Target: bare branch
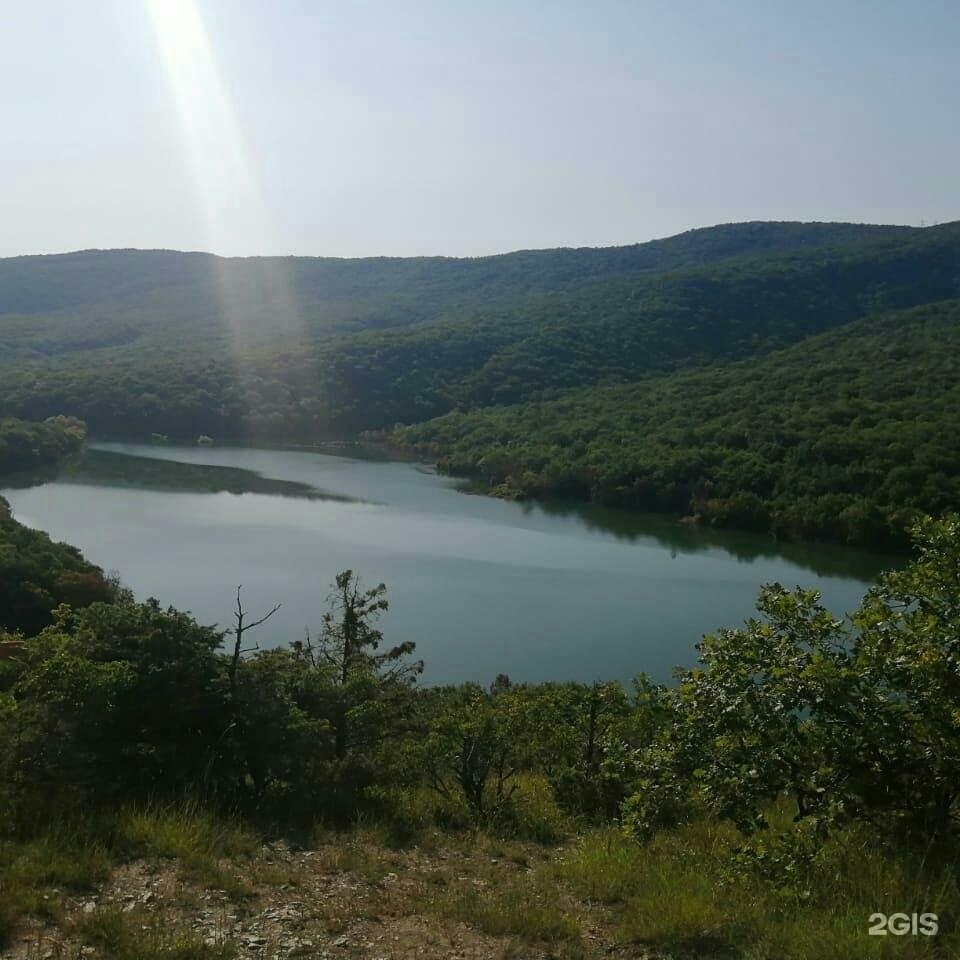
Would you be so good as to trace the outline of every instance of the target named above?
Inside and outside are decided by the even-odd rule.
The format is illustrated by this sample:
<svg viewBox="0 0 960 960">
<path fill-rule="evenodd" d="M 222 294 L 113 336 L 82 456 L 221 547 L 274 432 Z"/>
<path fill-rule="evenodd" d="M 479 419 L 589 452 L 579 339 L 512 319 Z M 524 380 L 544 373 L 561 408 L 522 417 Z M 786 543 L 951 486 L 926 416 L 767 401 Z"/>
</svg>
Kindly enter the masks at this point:
<svg viewBox="0 0 960 960">
<path fill-rule="evenodd" d="M 257 620 L 245 626 L 244 630 L 250 630 L 262 624 L 276 613 L 282 606 L 282 604 L 278 603 L 264 616 Z"/>
<path fill-rule="evenodd" d="M 234 647 L 229 669 L 229 679 L 231 694 L 235 699 L 237 673 L 240 659 L 243 654 L 259 650 L 259 644 L 244 649 L 242 645 L 244 634 L 262 624 L 272 617 L 280 608 L 283 604 L 277 604 L 266 614 L 257 620 L 247 624 L 244 623 L 245 615 L 241 597 L 242 585 L 238 585 L 236 596 L 236 608 L 234 616 L 236 626 L 227 632 L 234 637 Z"/>
</svg>

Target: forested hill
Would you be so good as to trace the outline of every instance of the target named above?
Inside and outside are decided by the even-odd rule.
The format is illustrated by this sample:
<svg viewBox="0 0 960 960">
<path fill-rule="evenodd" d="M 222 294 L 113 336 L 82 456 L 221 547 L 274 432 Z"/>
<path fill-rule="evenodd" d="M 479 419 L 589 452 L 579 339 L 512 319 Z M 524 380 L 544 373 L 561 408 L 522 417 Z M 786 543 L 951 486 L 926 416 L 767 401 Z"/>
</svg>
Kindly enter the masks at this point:
<svg viewBox="0 0 960 960">
<path fill-rule="evenodd" d="M 473 477 L 484 488 L 509 497 L 558 496 L 695 516 L 714 524 L 773 531 L 785 535 L 882 545 L 903 542 L 905 526 L 918 511 L 944 512 L 960 506 L 960 299 L 908 310 L 872 316 L 763 357 L 624 384 L 567 391 L 554 399 L 458 413 L 394 432 L 395 440 L 437 454 L 448 471 Z"/>
<path fill-rule="evenodd" d="M 82 418 L 96 436 L 142 437 L 154 432 L 180 438 L 319 439 L 422 421 L 455 409 L 522 400 L 572 386 L 639 377 L 694 364 L 739 358 L 790 344 L 806 336 L 889 308 L 906 307 L 956 296 L 960 288 L 960 226 L 858 233 L 860 228 L 746 224 L 679 236 L 672 259 L 658 253 L 658 262 L 718 258 L 709 264 L 589 282 L 578 288 L 467 310 L 464 316 L 404 328 L 321 337 L 315 328 L 290 339 L 269 311 L 257 331 L 261 344 L 253 348 L 239 331 L 235 342 L 195 314 L 202 306 L 184 287 L 176 289 L 177 303 L 163 308 L 148 298 L 116 313 L 108 304 L 78 312 L 0 316 L 0 414 L 35 419 L 63 413 Z M 744 249 L 744 235 L 766 237 L 764 250 L 795 236 L 793 251 L 723 258 L 721 254 Z M 646 245 L 619 251 L 566 251 L 528 255 L 552 263 L 551 257 L 616 260 L 625 250 L 644 251 Z M 224 284 L 223 295 L 240 304 L 248 287 L 267 297 L 270 284 L 259 287 L 249 277 L 247 284 Z M 513 263 L 517 255 L 461 263 L 464 269 Z M 814 241 L 839 235 L 849 242 L 824 246 Z"/>
<path fill-rule="evenodd" d="M 324 372 L 336 401 L 353 403 L 347 414 L 357 430 L 384 423 L 422 421 L 426 412 L 521 401 L 571 387 L 607 381 L 631 381 L 650 374 L 768 352 L 859 318 L 960 296 L 960 228 L 960 224 L 929 230 L 896 244 L 833 247 L 760 258 L 746 258 L 636 278 L 593 284 L 575 293 L 554 296 L 507 311 L 488 311 L 472 319 L 359 336 L 325 355 Z"/>
<path fill-rule="evenodd" d="M 440 257 L 339 259 L 298 257 L 230 258 L 174 251 L 90 250 L 67 254 L 0 259 L 0 345 L 6 355 L 41 356 L 127 343 L 150 334 L 176 331 L 197 336 L 240 335 L 259 343 L 280 335 L 313 335 L 424 322 L 542 293 L 571 291 L 591 282 L 710 263 L 732 258 L 830 246 L 899 242 L 920 232 L 912 228 L 835 223 L 779 223 L 755 222 L 692 230 L 674 237 L 625 247 L 537 250 L 467 259 Z"/>
</svg>

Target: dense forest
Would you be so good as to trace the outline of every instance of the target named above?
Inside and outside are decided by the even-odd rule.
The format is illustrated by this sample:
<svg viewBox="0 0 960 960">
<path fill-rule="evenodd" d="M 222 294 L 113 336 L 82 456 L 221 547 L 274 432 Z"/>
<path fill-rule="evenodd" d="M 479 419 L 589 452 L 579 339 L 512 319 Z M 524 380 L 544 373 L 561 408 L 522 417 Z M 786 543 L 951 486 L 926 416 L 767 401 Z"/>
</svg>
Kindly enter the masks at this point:
<svg viewBox="0 0 960 960">
<path fill-rule="evenodd" d="M 21 525 L 12 517 L 8 502 L 0 496 L 0 630 L 36 632 L 49 623 L 53 609 L 65 602 L 77 607 L 113 598 L 117 591 L 116 584 L 104 576 L 103 571 L 86 561 L 77 549 L 67 544 L 53 542 L 47 534 Z M 39 423 L 29 423 L 13 420 L 0 420 L 0 477 L 8 484 L 13 475 L 54 466 L 81 449 L 85 438 L 83 423 L 63 416 Z"/>
<path fill-rule="evenodd" d="M 73 342 L 86 323 L 73 313 L 0 314 L 6 369 L 0 393 L 0 414 L 36 419 L 63 412 L 82 418 L 96 435 L 139 435 L 154 432 L 190 439 L 203 432 L 218 437 L 270 436 L 299 438 L 338 436 L 422 420 L 457 407 L 516 401 L 550 390 L 611 380 L 633 379 L 652 372 L 762 352 L 868 314 L 956 296 L 960 228 L 946 227 L 908 232 L 902 240 L 860 241 L 843 247 L 804 244 L 802 252 L 721 259 L 704 266 L 634 274 L 630 280 L 589 278 L 571 289 L 477 307 L 467 300 L 452 316 L 436 315 L 413 327 L 327 336 L 305 320 L 292 338 L 271 327 L 283 311 L 262 306 L 261 323 L 229 315 L 233 305 L 252 310 L 258 288 L 252 279 L 231 285 L 223 303 L 190 302 L 190 315 L 143 304 L 137 328 L 100 347 L 95 341 Z M 99 323 L 111 324 L 118 317 L 112 303 L 89 305 Z M 264 343 L 251 349 L 243 331 L 251 326 Z M 43 347 L 44 359 L 30 361 L 25 351 Z"/>
<path fill-rule="evenodd" d="M 125 345 L 137 340 L 171 346 L 173 336 L 208 344 L 239 336 L 246 342 L 270 342 L 302 331 L 312 338 L 331 333 L 399 326 L 472 313 L 496 303 L 509 304 L 529 295 L 572 291 L 599 280 L 642 275 L 736 258 L 841 244 L 896 243 L 921 233 L 913 228 L 848 224 L 754 222 L 694 230 L 671 238 L 625 247 L 520 251 L 500 256 L 460 259 L 442 257 L 341 259 L 296 257 L 232 259 L 172 251 L 114 250 L 0 259 L 0 355 L 22 359 L 52 356 Z"/>
<path fill-rule="evenodd" d="M 0 477 L 20 472 L 32 471 L 58 463 L 81 449 L 86 438 L 86 428 L 82 422 L 73 418 L 58 416 L 39 422 L 29 422 L 9 418 L 0 420 Z"/>
<path fill-rule="evenodd" d="M 681 514 L 708 522 L 872 545 L 903 545 L 911 512 L 956 507 L 955 400 L 949 367 L 957 358 L 955 303 L 960 292 L 960 224 L 920 229 L 831 224 L 754 223 L 714 227 L 634 247 L 524 252 L 489 258 L 337 261 L 298 258 L 234 260 L 168 252 L 114 251 L 0 260 L 0 415 L 38 421 L 61 414 L 82 419 L 96 438 L 147 439 L 151 434 L 192 442 L 201 434 L 225 441 L 308 443 L 372 433 L 437 456 L 446 469 L 471 476 L 482 489 L 509 496 L 556 495 Z"/>
<path fill-rule="evenodd" d="M 566 392 L 558 398 L 452 414 L 393 432 L 397 441 L 440 456 L 442 467 L 507 497 L 554 496 L 595 500 L 607 504 L 692 515 L 713 524 L 774 531 L 780 534 L 880 545 L 899 542 L 912 514 L 949 509 L 960 503 L 960 299 L 861 320 L 759 358 L 625 384 Z"/>
<path fill-rule="evenodd" d="M 112 598 L 117 590 L 116 584 L 104 576 L 103 571 L 86 561 L 77 549 L 67 544 L 53 542 L 47 534 L 21 525 L 12 516 L 8 502 L 0 496 L 0 630 L 23 630 L 34 632 L 49 624 L 54 609 L 65 602 L 78 607 Z"/>
<path fill-rule="evenodd" d="M 420 687 L 413 643 L 391 646 L 377 624 L 388 603 L 385 585 L 366 587 L 352 570 L 338 575 L 316 635 L 267 652 L 249 648 L 253 622 L 238 591 L 236 627 L 226 633 L 152 600 L 139 604 L 124 590 L 88 606 L 59 606 L 42 630 L 27 616 L 15 616 L 0 640 L 0 947 L 28 922 L 56 923 L 63 889 L 97 890 L 116 867 L 151 857 L 182 859 L 181 905 L 187 880 L 242 902 L 255 895 L 223 866 L 241 831 L 310 848 L 317 831 L 341 831 L 340 875 L 359 861 L 356 824 L 377 825 L 393 850 L 416 850 L 422 874 L 429 851 L 459 835 L 567 849 L 551 866 L 535 870 L 520 853 L 518 874 L 487 875 L 462 893 L 441 873 L 408 910 L 518 938 L 508 955 L 595 958 L 598 924 L 608 926 L 620 949 L 659 948 L 674 956 L 732 956 L 762 960 L 859 960 L 870 955 L 867 918 L 875 910 L 928 912 L 942 923 L 935 941 L 905 946 L 903 956 L 948 956 L 957 949 L 955 863 L 960 749 L 955 657 L 960 603 L 960 518 L 917 522 L 912 563 L 882 577 L 849 620 L 826 612 L 815 592 L 769 585 L 760 592 L 757 618 L 703 639 L 697 664 L 667 689 L 639 675 L 631 691 L 613 683 L 517 685 L 502 675 L 489 686 Z M 252 954 L 226 937 L 197 940 L 192 928 L 160 948 L 143 915 L 144 904 L 88 900 L 67 934 L 114 960 L 220 960 Z M 394 873 L 379 882 L 381 899 L 390 883 L 417 883 Z M 290 874 L 286 895 L 301 898 Z"/>
</svg>

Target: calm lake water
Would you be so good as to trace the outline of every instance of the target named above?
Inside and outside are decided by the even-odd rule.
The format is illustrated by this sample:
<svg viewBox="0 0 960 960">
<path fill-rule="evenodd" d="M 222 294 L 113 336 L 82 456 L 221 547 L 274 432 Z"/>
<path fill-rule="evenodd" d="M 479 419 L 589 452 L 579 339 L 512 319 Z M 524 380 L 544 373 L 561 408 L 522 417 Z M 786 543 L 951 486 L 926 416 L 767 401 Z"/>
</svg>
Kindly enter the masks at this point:
<svg viewBox="0 0 960 960">
<path fill-rule="evenodd" d="M 236 586 L 242 583 L 246 608 L 256 616 L 280 601 L 282 610 L 256 634 L 261 646 L 278 645 L 316 632 L 335 573 L 352 567 L 370 584 L 386 582 L 390 607 L 381 624 L 389 643 L 415 640 L 428 682 L 489 681 L 502 672 L 515 680 L 628 679 L 641 669 L 664 681 L 675 664 L 691 665 L 699 636 L 722 625 L 737 625 L 751 614 L 758 587 L 765 582 L 819 587 L 829 607 L 839 613 L 854 608 L 870 580 L 896 560 L 848 548 L 775 543 L 769 537 L 695 530 L 667 518 L 563 504 L 514 504 L 458 492 L 455 482 L 421 465 L 300 452 L 231 448 L 186 448 L 103 443 L 90 449 L 79 464 L 36 486 L 0 490 L 22 522 L 80 547 L 89 559 L 108 570 L 117 570 L 140 599 L 150 596 L 194 613 L 201 622 L 229 624 Z"/>
</svg>

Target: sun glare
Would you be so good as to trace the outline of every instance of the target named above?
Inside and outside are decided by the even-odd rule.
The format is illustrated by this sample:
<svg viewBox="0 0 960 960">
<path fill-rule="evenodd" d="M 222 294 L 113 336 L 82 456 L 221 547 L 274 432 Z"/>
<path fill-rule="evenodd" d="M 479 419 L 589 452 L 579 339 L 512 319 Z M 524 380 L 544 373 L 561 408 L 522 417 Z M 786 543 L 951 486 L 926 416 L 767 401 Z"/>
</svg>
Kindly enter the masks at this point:
<svg viewBox="0 0 960 960">
<path fill-rule="evenodd" d="M 205 219 L 205 229 L 211 248 L 218 252 L 229 252 L 237 217 L 257 217 L 260 237 L 266 227 L 261 194 L 234 106 L 214 56 L 205 25 L 194 0 L 147 0 L 147 6 L 164 66 L 170 91 L 178 113 L 185 149 L 196 185 L 197 199 Z"/>
<path fill-rule="evenodd" d="M 207 250 L 218 254 L 255 253 L 260 251 L 235 250 L 236 237 L 259 237 L 263 247 L 269 247 L 272 231 L 252 155 L 202 17 L 195 0 L 145 0 L 171 93 L 177 111 L 184 148 L 194 182 L 197 208 L 202 219 Z M 270 311 L 273 328 L 296 338 L 303 330 L 286 267 L 276 261 L 263 261 L 257 273 L 257 289 L 239 291 L 225 263 L 215 262 L 213 266 L 222 312 L 231 332 L 233 349 L 240 350 L 245 342 L 255 341 L 264 312 Z"/>
</svg>

